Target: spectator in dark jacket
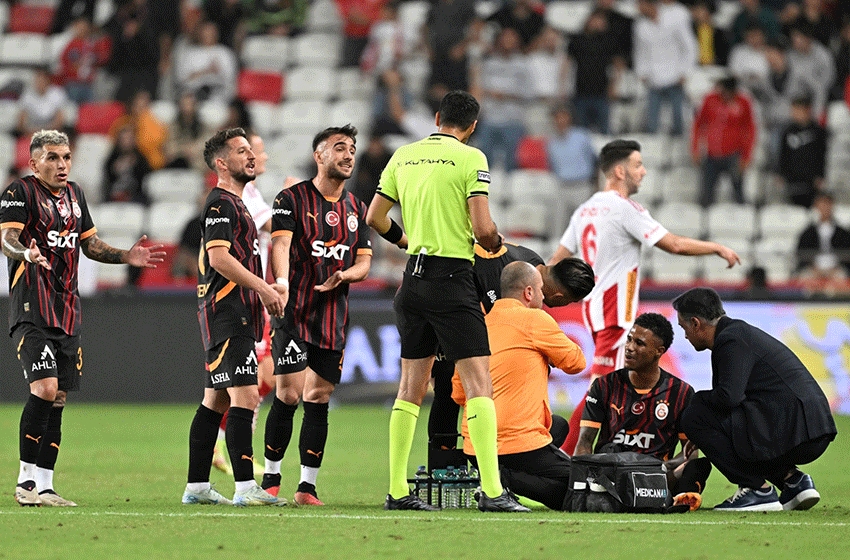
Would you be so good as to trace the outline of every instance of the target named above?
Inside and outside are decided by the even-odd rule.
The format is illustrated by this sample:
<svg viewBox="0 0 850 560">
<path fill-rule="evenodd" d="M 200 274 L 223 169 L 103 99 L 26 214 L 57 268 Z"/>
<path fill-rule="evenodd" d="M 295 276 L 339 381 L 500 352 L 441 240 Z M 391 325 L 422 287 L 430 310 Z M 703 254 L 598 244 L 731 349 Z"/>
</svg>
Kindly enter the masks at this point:
<svg viewBox="0 0 850 560">
<path fill-rule="evenodd" d="M 603 134 L 609 134 L 609 108 L 608 93 L 609 81 L 607 69 L 616 53 L 616 44 L 610 40 L 605 14 L 598 9 L 590 14 L 582 33 L 571 38 L 568 47 L 568 53 L 575 66 L 576 83 L 573 103 L 575 108 L 576 122 L 581 127 L 595 130 Z"/>
<path fill-rule="evenodd" d="M 815 198 L 813 206 L 817 212 L 817 219 L 801 232 L 797 246 L 797 265 L 796 272 L 805 280 L 843 280 L 850 276 L 850 232 L 836 223 L 833 213 L 834 199 L 829 192 L 821 192 Z"/>
<path fill-rule="evenodd" d="M 694 33 L 696 37 L 698 46 L 698 61 L 700 65 L 715 65 L 726 66 L 730 51 L 730 47 L 724 30 L 718 28 L 713 22 L 710 6 L 710 0 L 697 0 L 690 8 L 693 24 Z"/>
<path fill-rule="evenodd" d="M 827 147 L 827 131 L 813 119 L 811 98 L 806 95 L 792 99 L 791 114 L 791 123 L 783 133 L 780 146 L 779 173 L 785 184 L 787 194 L 792 203 L 806 207 L 810 207 L 816 194 L 823 189 L 824 183 Z"/>
</svg>

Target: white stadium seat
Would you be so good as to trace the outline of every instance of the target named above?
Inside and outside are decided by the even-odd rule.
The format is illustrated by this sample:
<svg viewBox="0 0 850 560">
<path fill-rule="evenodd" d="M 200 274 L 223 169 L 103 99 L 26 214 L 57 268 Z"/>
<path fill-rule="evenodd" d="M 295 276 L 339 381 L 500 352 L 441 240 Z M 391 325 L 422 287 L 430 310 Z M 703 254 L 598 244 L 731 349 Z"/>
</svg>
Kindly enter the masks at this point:
<svg viewBox="0 0 850 560">
<path fill-rule="evenodd" d="M 227 121 L 229 109 L 226 104 L 214 101 L 199 103 L 198 109 L 199 119 L 202 125 L 208 128 L 215 130 L 219 129 Z"/>
<path fill-rule="evenodd" d="M 327 67 L 313 66 L 304 66 L 295 68 L 286 74 L 284 87 L 286 100 L 326 100 L 336 96 L 337 91 L 335 70 Z"/>
<path fill-rule="evenodd" d="M 290 60 L 291 38 L 266 35 L 246 37 L 241 54 L 241 59 L 247 68 L 258 70 L 275 71 L 280 72 L 285 69 Z"/>
<path fill-rule="evenodd" d="M 759 214 L 759 227 L 762 238 L 779 238 L 785 240 L 792 240 L 791 243 L 795 243 L 798 236 L 809 223 L 810 219 L 810 212 L 803 207 L 789 204 L 777 204 L 763 207 Z"/>
<path fill-rule="evenodd" d="M 193 203 L 179 202 L 161 202 L 151 205 L 149 211 L 146 232 L 149 238 L 154 241 L 177 244 L 180 240 L 180 236 L 187 222 L 197 214 L 197 205 Z"/>
<path fill-rule="evenodd" d="M 247 102 L 247 108 L 251 117 L 251 121 L 254 129 L 258 134 L 267 139 L 277 135 L 281 132 L 280 105 L 257 101 Z"/>
<path fill-rule="evenodd" d="M 357 67 L 340 69 L 337 73 L 337 89 L 340 99 L 371 99 L 376 87 L 376 81 L 373 77 L 363 74 Z"/>
<path fill-rule="evenodd" d="M 204 178 L 202 174 L 193 170 L 169 169 L 162 169 L 151 173 L 146 178 L 145 191 L 152 202 L 176 202 L 195 203 L 203 188 Z"/>
<path fill-rule="evenodd" d="M 275 139 L 266 145 L 269 156 L 268 167 L 282 172 L 289 175 L 298 177 L 305 167 L 314 167 L 312 152 L 312 140 L 316 132 L 308 134 L 288 134 Z"/>
<path fill-rule="evenodd" d="M 687 256 L 673 255 L 665 252 L 659 249 L 652 250 L 652 263 L 653 277 L 656 281 L 668 283 L 691 283 L 699 277 L 701 265 L 700 259 Z"/>
<path fill-rule="evenodd" d="M 847 132 L 848 128 L 850 128 L 850 110 L 847 105 L 843 100 L 830 102 L 827 111 L 827 128 L 832 132 L 836 133 Z"/>
<path fill-rule="evenodd" d="M 753 266 L 753 256 L 752 245 L 748 239 L 733 235 L 726 237 L 720 236 L 712 237 L 712 240 L 736 251 L 741 259 L 741 264 L 728 269 L 726 261 L 715 255 L 700 257 L 702 261 L 703 278 L 710 282 L 738 283 L 744 281 L 747 271 Z"/>
<path fill-rule="evenodd" d="M 666 202 L 653 213 L 653 217 L 663 225 L 671 232 L 676 234 L 694 238 L 700 238 L 704 230 L 704 219 L 703 208 L 699 205 L 695 203 L 679 202 Z"/>
<path fill-rule="evenodd" d="M 145 227 L 146 217 L 146 208 L 141 204 L 122 202 L 108 202 L 90 206 L 90 212 L 99 236 L 103 238 L 119 236 L 138 239 Z"/>
<path fill-rule="evenodd" d="M 156 100 L 151 103 L 151 111 L 153 114 L 162 124 L 169 125 L 175 122 L 178 114 L 178 107 L 176 103 L 168 100 Z"/>
<path fill-rule="evenodd" d="M 836 204 L 834 208 L 834 215 L 836 222 L 846 228 L 850 228 L 850 204 Z"/>
<path fill-rule="evenodd" d="M 129 265 L 123 265 L 107 264 L 96 262 L 97 284 L 101 287 L 119 287 L 126 284 L 129 270 Z M 104 236 L 99 235 L 105 242 L 120 249 L 129 249 L 138 239 L 138 237 L 122 235 L 118 233 Z"/>
<path fill-rule="evenodd" d="M 16 147 L 16 142 L 14 137 L 1 131 L 0 133 L 0 170 L 8 170 L 14 163 Z M 0 189 L 4 188 L 7 185 L 0 185 Z"/>
<path fill-rule="evenodd" d="M 331 126 L 342 126 L 349 123 L 357 127 L 362 140 L 363 138 L 367 137 L 372 125 L 372 111 L 371 102 L 360 100 L 344 100 L 333 104 L 327 118 Z M 365 143 L 360 145 L 365 146 Z"/>
<path fill-rule="evenodd" d="M 754 207 L 746 204 L 724 203 L 716 203 L 707 209 L 706 224 L 709 238 L 713 240 L 720 237 L 731 237 L 748 240 L 756 234 L 758 229 L 757 217 Z"/>
<path fill-rule="evenodd" d="M 756 243 L 753 252 L 754 263 L 767 271 L 767 278 L 769 282 L 784 282 L 790 278 L 796 265 L 796 258 L 795 253 L 796 241 L 782 238 L 764 238 Z"/>
<path fill-rule="evenodd" d="M 340 35 L 324 33 L 306 33 L 296 37 L 294 41 L 293 62 L 298 65 L 307 65 L 313 68 L 332 68 L 337 66 L 339 62 L 341 42 Z"/>
<path fill-rule="evenodd" d="M 295 133 L 316 133 L 327 126 L 326 121 L 329 111 L 328 105 L 321 100 L 296 100 L 283 103 L 279 109 L 278 126 L 284 135 Z"/>
<path fill-rule="evenodd" d="M 48 40 L 44 35 L 33 33 L 11 33 L 0 37 L 0 64 L 7 65 L 40 66 L 49 63 Z"/>
<path fill-rule="evenodd" d="M 422 27 L 425 23 L 432 5 L 427 0 L 416 0 L 401 3 L 398 8 L 398 18 L 406 41 L 409 45 L 419 39 Z"/>
<path fill-rule="evenodd" d="M 262 195 L 265 201 L 272 206 L 274 199 L 283 188 L 285 179 L 288 175 L 285 170 L 273 169 L 268 169 L 265 173 L 256 178 L 255 185 Z"/>
<path fill-rule="evenodd" d="M 550 206 L 543 201 L 535 200 L 529 200 L 525 202 L 512 204 L 506 210 L 504 217 L 505 235 L 515 238 L 519 236 L 528 235 L 544 238 L 549 238 L 549 214 Z"/>
<path fill-rule="evenodd" d="M 20 111 L 16 102 L 9 100 L 0 100 L 0 132 L 11 132 L 16 128 Z"/>
<path fill-rule="evenodd" d="M 553 1 L 547 5 L 545 15 L 546 22 L 551 26 L 566 33 L 573 34 L 580 32 L 583 28 L 586 21 L 593 8 L 593 3 L 588 0 L 573 0 L 569 1 Z"/>
<path fill-rule="evenodd" d="M 108 136 L 96 134 L 80 134 L 75 141 L 73 148 L 73 155 L 74 163 L 71 173 L 71 179 L 79 183 L 84 190 L 89 204 L 97 203 L 101 200 L 104 166 L 106 160 L 112 148 L 112 143 Z"/>
<path fill-rule="evenodd" d="M 728 30 L 731 26 L 733 21 L 741 11 L 741 5 L 737 2 L 733 0 L 722 0 L 717 3 L 717 9 L 713 17 L 714 22 L 717 27 L 724 30 Z"/>
<path fill-rule="evenodd" d="M 335 31 L 341 28 L 342 21 L 338 11 L 336 3 L 331 0 L 317 0 L 311 3 L 308 9 L 307 24 L 307 28 L 311 31 Z"/>
<path fill-rule="evenodd" d="M 691 202 L 697 202 L 699 197 L 701 178 L 698 170 L 692 167 L 674 167 L 668 171 L 665 175 L 661 185 L 662 199 L 666 201 Z"/>
</svg>

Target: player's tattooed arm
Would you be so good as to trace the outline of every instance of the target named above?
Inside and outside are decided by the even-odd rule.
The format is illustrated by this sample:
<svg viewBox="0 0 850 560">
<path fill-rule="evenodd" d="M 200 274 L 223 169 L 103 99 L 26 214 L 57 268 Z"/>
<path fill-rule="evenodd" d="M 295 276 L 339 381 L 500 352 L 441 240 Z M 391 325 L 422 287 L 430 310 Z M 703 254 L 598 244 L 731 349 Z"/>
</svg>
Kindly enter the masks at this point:
<svg viewBox="0 0 850 560">
<path fill-rule="evenodd" d="M 108 264 L 121 264 L 125 262 L 125 258 L 127 251 L 115 248 L 104 242 L 95 234 L 82 241 L 82 249 L 84 254 L 92 260 Z"/>
<path fill-rule="evenodd" d="M 580 431 L 578 441 L 575 450 L 574 455 L 583 455 L 592 453 L 593 444 L 600 429 L 584 426 L 579 429 Z"/>
<path fill-rule="evenodd" d="M 144 235 L 128 250 L 118 249 L 109 245 L 101 240 L 97 235 L 93 234 L 82 242 L 82 250 L 87 257 L 96 261 L 108 264 L 120 264 L 124 263 L 141 268 L 156 268 L 156 263 L 162 263 L 166 254 L 162 249 L 163 245 L 159 244 L 144 246 L 143 244 L 148 238 Z"/>
<path fill-rule="evenodd" d="M 10 227 L 2 230 L 2 248 L 3 254 L 12 259 L 26 262 L 35 263 L 45 268 L 50 269 L 52 268 L 46 258 L 39 250 L 34 239 L 32 239 L 29 247 L 26 247 L 20 242 L 19 237 L 22 230 L 19 228 Z"/>
</svg>

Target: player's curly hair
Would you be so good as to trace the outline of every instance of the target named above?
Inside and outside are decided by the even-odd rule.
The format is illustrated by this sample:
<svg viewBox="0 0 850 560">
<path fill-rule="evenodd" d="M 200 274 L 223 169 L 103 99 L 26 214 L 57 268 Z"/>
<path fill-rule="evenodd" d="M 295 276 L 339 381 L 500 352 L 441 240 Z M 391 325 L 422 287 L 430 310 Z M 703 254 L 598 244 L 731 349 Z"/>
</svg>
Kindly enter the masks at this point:
<svg viewBox="0 0 850 560">
<path fill-rule="evenodd" d="M 643 313 L 636 318 L 634 324 L 651 331 L 662 343 L 666 352 L 672 345 L 674 338 L 674 334 L 672 324 L 663 315 L 656 313 Z"/>
<path fill-rule="evenodd" d="M 203 154 L 205 162 L 210 169 L 215 171 L 215 167 L 214 160 L 219 156 L 221 152 L 226 146 L 228 141 L 234 138 L 241 137 L 248 139 L 244 128 L 231 128 L 221 130 L 215 133 L 211 138 L 206 141 Z"/>
<path fill-rule="evenodd" d="M 332 136 L 340 134 L 349 137 L 356 146 L 356 138 L 358 131 L 356 127 L 349 123 L 341 127 L 329 127 L 320 132 L 314 137 L 312 145 L 314 153 L 321 143 L 325 141 Z"/>
<path fill-rule="evenodd" d="M 31 157 L 36 151 L 49 145 L 52 146 L 70 146 L 69 137 L 65 133 L 55 130 L 39 130 L 32 135 L 29 149 Z"/>
<path fill-rule="evenodd" d="M 599 162 L 599 166 L 601 171 L 606 174 L 616 165 L 629 158 L 634 151 L 641 152 L 641 147 L 638 141 L 618 139 L 610 142 L 603 146 L 600 153 Z"/>
<path fill-rule="evenodd" d="M 591 292 L 595 285 L 595 278 L 592 268 L 584 261 L 578 258 L 572 257 L 567 257 L 549 267 L 554 278 L 562 287 L 567 289 L 576 300 L 581 300 Z"/>
</svg>

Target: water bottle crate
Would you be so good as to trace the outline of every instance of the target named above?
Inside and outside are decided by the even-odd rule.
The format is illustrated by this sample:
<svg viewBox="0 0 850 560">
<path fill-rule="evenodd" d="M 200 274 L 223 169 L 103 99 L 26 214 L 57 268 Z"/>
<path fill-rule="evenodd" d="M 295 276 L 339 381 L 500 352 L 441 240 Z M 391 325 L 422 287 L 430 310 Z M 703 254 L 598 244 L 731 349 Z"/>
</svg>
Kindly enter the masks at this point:
<svg viewBox="0 0 850 560">
<path fill-rule="evenodd" d="M 429 476 L 408 479 L 408 482 L 413 484 L 414 494 L 427 503 L 443 509 L 464 508 L 474 508 L 478 505 L 474 495 L 480 485 L 480 478 L 472 477 L 454 478 L 450 480 Z"/>
</svg>

